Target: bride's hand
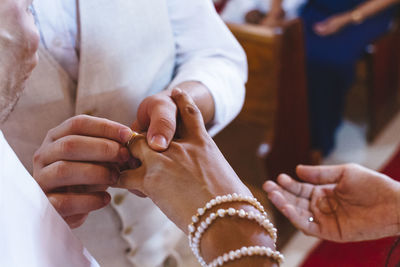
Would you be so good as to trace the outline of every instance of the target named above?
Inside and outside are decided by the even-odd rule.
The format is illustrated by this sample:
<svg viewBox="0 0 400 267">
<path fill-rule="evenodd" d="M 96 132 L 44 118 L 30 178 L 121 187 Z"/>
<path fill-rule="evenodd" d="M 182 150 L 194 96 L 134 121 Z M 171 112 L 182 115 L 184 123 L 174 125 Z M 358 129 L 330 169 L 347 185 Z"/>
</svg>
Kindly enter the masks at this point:
<svg viewBox="0 0 400 267">
<path fill-rule="evenodd" d="M 294 225 L 305 233 L 324 239 L 340 242 L 360 241 L 376 239 L 399 234 L 400 230 L 400 184 L 384 175 L 355 164 L 336 166 L 318 166 L 314 167 L 302 166 L 297 167 L 297 174 L 305 183 L 297 182 L 285 174 L 278 176 L 278 184 L 269 181 L 264 184 L 264 189 L 268 192 L 269 198 L 273 203 Z"/>
<path fill-rule="evenodd" d="M 147 144 L 144 136 L 136 137 L 130 146 L 130 150 L 133 156 L 141 161 L 141 166 L 136 169 L 126 171 L 121 174 L 118 187 L 139 191 L 152 199 L 155 204 L 179 227 L 186 232 L 192 216 L 196 213 L 197 209 L 204 206 L 207 202 L 216 196 L 235 192 L 245 195 L 251 195 L 250 191 L 239 179 L 225 159 L 207 132 L 200 112 L 188 95 L 176 88 L 172 96 L 178 107 L 182 122 L 180 132 L 180 139 L 172 142 L 167 151 L 161 153 L 153 151 Z"/>
</svg>

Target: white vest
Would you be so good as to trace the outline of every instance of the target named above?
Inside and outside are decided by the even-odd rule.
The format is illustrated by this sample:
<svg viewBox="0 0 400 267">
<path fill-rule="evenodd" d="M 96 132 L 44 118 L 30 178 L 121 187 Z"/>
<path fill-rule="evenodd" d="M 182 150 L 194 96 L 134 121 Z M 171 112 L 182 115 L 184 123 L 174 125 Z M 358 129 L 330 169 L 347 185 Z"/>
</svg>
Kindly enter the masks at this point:
<svg viewBox="0 0 400 267">
<path fill-rule="evenodd" d="M 72 116 L 84 113 L 106 118 L 128 125 L 135 120 L 138 106 L 144 98 L 162 90 L 169 84 L 174 74 L 175 60 L 175 47 L 173 34 L 168 15 L 166 0 L 79 0 L 80 20 L 80 59 L 78 85 L 74 83 L 63 69 L 42 46 L 39 50 L 39 63 L 28 81 L 26 90 L 9 118 L 1 127 L 6 138 L 26 168 L 32 173 L 32 156 L 39 147 L 48 131 Z M 126 253 L 137 266 L 150 267 L 158 265 L 172 250 L 181 233 L 158 209 L 150 200 L 138 198 L 126 191 L 110 190 L 113 195 L 119 194 L 117 199 L 125 199 L 121 202 L 113 200 L 115 210 L 108 207 L 88 217 L 87 224 L 75 231 L 102 266 L 118 266 L 127 259 L 117 259 L 115 255 L 108 255 L 104 249 L 119 250 L 128 243 L 122 243 L 122 238 L 111 240 L 105 233 L 121 233 L 129 244 L 130 250 Z M 115 214 L 116 210 L 122 221 L 122 226 Z"/>
</svg>

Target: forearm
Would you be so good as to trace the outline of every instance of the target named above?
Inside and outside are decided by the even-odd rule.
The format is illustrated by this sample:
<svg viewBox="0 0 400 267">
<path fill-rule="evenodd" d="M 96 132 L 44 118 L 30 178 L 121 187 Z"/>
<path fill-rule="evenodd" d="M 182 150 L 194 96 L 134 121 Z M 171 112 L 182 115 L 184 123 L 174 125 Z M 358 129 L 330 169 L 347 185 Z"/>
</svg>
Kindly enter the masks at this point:
<svg viewBox="0 0 400 267">
<path fill-rule="evenodd" d="M 353 22 L 357 22 L 357 20 L 362 21 L 370 17 L 375 15 L 380 12 L 399 2 L 399 0 L 370 0 L 358 6 L 354 9 L 351 11 L 349 11 L 349 15 L 353 21 Z"/>
<path fill-rule="evenodd" d="M 189 93 L 189 94 L 193 99 L 195 103 L 200 110 L 202 114 L 205 125 L 206 124 L 212 121 L 214 117 L 215 109 L 214 100 L 210 92 L 206 86 L 199 82 L 187 81 L 188 82 L 183 82 L 175 86 Z"/>
<path fill-rule="evenodd" d="M 283 11 L 282 4 L 282 0 L 272 0 L 271 3 L 270 10 L 268 14 L 268 16 L 281 16 Z"/>
</svg>

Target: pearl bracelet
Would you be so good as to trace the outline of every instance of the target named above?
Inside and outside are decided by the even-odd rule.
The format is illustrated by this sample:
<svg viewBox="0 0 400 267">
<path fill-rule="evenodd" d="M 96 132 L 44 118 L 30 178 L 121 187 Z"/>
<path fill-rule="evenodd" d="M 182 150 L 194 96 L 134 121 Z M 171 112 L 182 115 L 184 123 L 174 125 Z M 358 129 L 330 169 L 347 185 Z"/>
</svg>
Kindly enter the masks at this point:
<svg viewBox="0 0 400 267">
<path fill-rule="evenodd" d="M 215 267 L 222 266 L 226 263 L 230 261 L 236 260 L 246 256 L 265 256 L 271 258 L 279 264 L 283 263 L 284 257 L 281 253 L 277 251 L 273 251 L 271 248 L 263 246 L 251 246 L 249 247 L 242 247 L 241 249 L 233 250 L 230 251 L 221 256 L 218 257 L 212 261 L 207 265 L 205 266 L 210 267 Z"/>
<path fill-rule="evenodd" d="M 227 209 L 220 209 L 215 213 L 211 213 L 205 220 L 201 222 L 196 231 L 193 227 L 189 229 L 189 243 L 192 250 L 199 262 L 203 266 L 208 266 L 205 262 L 203 258 L 200 254 L 200 241 L 203 234 L 210 225 L 218 218 L 222 218 L 226 215 L 231 216 L 237 216 L 241 218 L 246 218 L 250 220 L 254 220 L 268 232 L 271 236 L 275 244 L 276 243 L 277 235 L 277 231 L 269 220 L 266 216 L 254 213 L 253 211 L 247 212 L 243 209 L 237 210 L 233 208 Z M 194 237 L 192 237 L 193 231 L 194 233 Z"/>
<path fill-rule="evenodd" d="M 247 202 L 251 205 L 255 207 L 257 209 L 265 216 L 267 216 L 266 212 L 265 212 L 264 208 L 256 198 L 248 196 L 244 196 L 240 194 L 234 193 L 233 194 L 229 194 L 222 196 L 218 196 L 207 203 L 206 204 L 204 208 L 200 208 L 197 210 L 197 214 L 192 217 L 192 221 L 190 225 L 189 223 L 188 229 L 189 231 L 189 235 L 195 231 L 195 227 L 194 224 L 199 222 L 199 217 L 205 214 L 206 211 L 209 210 L 214 207 L 223 203 L 236 202 Z"/>
</svg>

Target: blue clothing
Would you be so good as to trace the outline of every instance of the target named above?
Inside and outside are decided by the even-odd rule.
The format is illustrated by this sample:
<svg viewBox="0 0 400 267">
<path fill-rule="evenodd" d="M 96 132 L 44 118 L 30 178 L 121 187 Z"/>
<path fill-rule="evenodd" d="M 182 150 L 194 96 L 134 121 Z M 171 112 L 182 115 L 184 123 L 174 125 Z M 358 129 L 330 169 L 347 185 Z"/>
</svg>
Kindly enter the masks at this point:
<svg viewBox="0 0 400 267">
<path fill-rule="evenodd" d="M 305 32 L 307 67 L 307 71 L 310 114 L 311 134 L 313 147 L 322 151 L 323 155 L 327 155 L 333 149 L 336 129 L 340 124 L 344 107 L 345 96 L 353 81 L 355 74 L 355 64 L 365 51 L 366 46 L 388 30 L 394 11 L 393 7 L 384 11 L 358 25 L 350 25 L 339 32 L 330 36 L 322 37 L 316 34 L 313 29 L 314 24 L 322 21 L 333 15 L 351 10 L 366 0 L 310 0 L 302 9 L 301 14 L 305 27 Z"/>
</svg>

